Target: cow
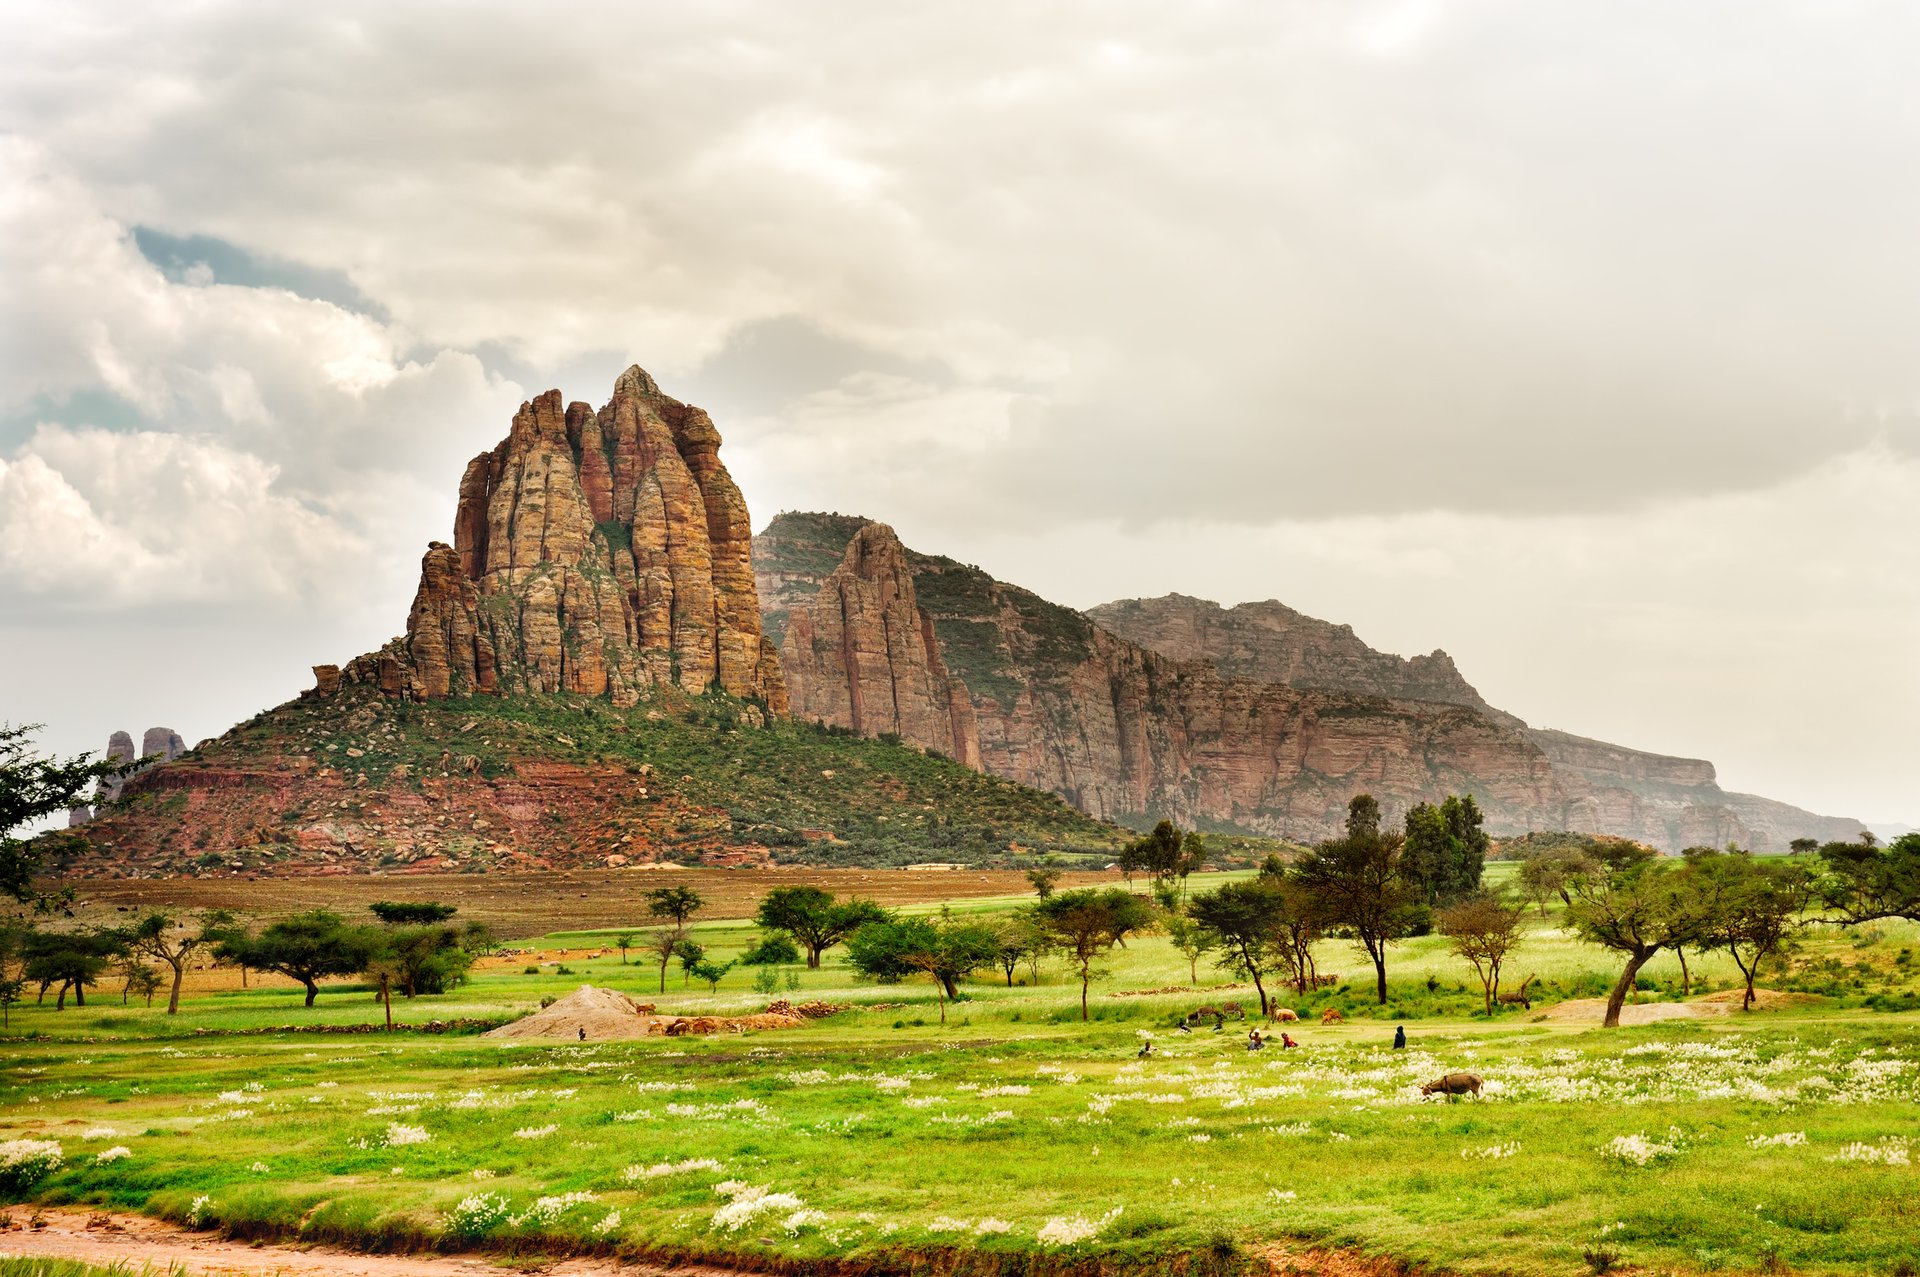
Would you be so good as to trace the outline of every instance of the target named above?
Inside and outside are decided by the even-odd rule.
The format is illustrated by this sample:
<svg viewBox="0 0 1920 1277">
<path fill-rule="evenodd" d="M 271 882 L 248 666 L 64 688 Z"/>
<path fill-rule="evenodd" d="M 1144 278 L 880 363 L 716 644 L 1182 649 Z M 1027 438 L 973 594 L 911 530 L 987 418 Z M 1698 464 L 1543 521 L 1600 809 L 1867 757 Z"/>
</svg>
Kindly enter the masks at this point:
<svg viewBox="0 0 1920 1277">
<path fill-rule="evenodd" d="M 1270 1022 L 1297 1022 L 1299 1017 L 1296 1012 L 1290 1009 L 1278 1006 L 1271 1008 L 1268 1018 Z"/>
<path fill-rule="evenodd" d="M 1337 1008 L 1329 1007 L 1323 1011 L 1321 1018 L 1323 1025 L 1330 1025 L 1338 1023 L 1343 1023 L 1345 1018 Z"/>
<path fill-rule="evenodd" d="M 1482 1078 L 1478 1075 L 1466 1072 L 1454 1072 L 1421 1086 L 1422 1095 L 1444 1094 L 1450 1097 L 1470 1093 L 1476 1098 L 1480 1096 L 1483 1083 Z"/>
</svg>

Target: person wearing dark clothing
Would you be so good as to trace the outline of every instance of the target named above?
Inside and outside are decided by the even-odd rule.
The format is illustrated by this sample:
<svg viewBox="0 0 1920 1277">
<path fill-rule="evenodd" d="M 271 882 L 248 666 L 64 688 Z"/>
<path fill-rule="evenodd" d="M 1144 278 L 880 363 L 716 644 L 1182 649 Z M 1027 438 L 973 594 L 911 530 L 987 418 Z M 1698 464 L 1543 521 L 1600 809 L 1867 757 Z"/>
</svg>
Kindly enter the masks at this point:
<svg viewBox="0 0 1920 1277">
<path fill-rule="evenodd" d="M 1396 1029 L 1393 1044 L 1393 1049 L 1404 1049 L 1408 1043 L 1403 1025 L 1396 1025 Z"/>
</svg>

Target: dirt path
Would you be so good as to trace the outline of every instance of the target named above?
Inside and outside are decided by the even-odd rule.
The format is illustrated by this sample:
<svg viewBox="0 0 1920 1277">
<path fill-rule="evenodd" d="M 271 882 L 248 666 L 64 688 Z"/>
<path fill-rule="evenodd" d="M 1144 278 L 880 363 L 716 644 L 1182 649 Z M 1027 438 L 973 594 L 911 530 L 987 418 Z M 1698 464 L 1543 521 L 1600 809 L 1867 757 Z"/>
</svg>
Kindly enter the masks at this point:
<svg viewBox="0 0 1920 1277">
<path fill-rule="evenodd" d="M 569 1259 L 546 1264 L 482 1256 L 364 1254 L 320 1246 L 255 1245 L 192 1232 L 146 1217 L 47 1208 L 40 1211 L 44 1227 L 28 1227 L 29 1207 L 14 1207 L 10 1212 L 17 1227 L 0 1233 L 0 1257 L 38 1257 L 76 1260 L 101 1266 L 123 1263 L 135 1269 L 148 1265 L 160 1274 L 176 1268 L 199 1277 L 500 1277 L 504 1270 L 538 1271 L 548 1277 L 650 1277 L 668 1270 L 601 1259 Z M 728 1270 L 699 1267 L 673 1269 L 677 1277 L 738 1277 Z"/>
</svg>

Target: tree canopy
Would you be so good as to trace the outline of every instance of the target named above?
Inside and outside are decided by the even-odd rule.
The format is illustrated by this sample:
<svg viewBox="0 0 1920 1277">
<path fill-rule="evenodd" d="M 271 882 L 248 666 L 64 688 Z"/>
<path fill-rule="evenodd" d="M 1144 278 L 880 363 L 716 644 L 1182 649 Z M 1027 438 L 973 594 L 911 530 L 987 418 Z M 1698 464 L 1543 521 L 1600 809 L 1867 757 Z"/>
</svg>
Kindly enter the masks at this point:
<svg viewBox="0 0 1920 1277">
<path fill-rule="evenodd" d="M 83 755 L 64 760 L 38 756 L 29 743 L 39 724 L 15 726 L 0 723 L 0 894 L 43 910 L 67 904 L 72 892 L 47 896 L 36 893 L 32 882 L 42 866 L 43 852 L 33 841 L 15 836 L 26 826 L 80 804 L 100 780 L 126 774 L 138 763 L 119 763 Z"/>
<path fill-rule="evenodd" d="M 885 920 L 888 914 L 873 902 L 856 898 L 841 902 L 832 894 L 813 886 L 774 887 L 761 901 L 756 914 L 758 924 L 770 930 L 786 933 L 805 949 L 808 968 L 819 968 L 821 953 L 842 941 L 866 923 Z"/>
</svg>

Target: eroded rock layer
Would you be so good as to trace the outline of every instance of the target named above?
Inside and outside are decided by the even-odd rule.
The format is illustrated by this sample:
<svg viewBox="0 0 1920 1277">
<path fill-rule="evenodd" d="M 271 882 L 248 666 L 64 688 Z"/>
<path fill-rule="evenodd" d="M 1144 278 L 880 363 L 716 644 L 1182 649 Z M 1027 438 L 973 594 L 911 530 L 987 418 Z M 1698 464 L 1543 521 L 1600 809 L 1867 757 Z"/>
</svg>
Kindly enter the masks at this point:
<svg viewBox="0 0 1920 1277">
<path fill-rule="evenodd" d="M 1269 602 L 1230 609 L 1184 596 L 1120 602 L 1078 614 L 954 561 L 905 550 L 889 529 L 848 515 L 782 514 L 755 543 L 767 630 L 778 634 L 796 714 L 872 734 L 890 732 L 1023 783 L 1052 790 L 1093 816 L 1133 820 L 1157 817 L 1303 839 L 1336 831 L 1352 793 L 1369 789 L 1393 811 L 1455 791 L 1475 793 L 1496 832 L 1565 828 L 1630 837 L 1672 850 L 1699 844 L 1783 848 L 1791 837 L 1851 837 L 1858 824 L 1719 789 L 1711 763 L 1651 754 L 1528 727 L 1521 719 L 1487 705 L 1442 651 L 1409 660 L 1370 649 L 1350 631 Z M 937 688 L 958 682 L 971 706 L 972 737 L 958 714 L 941 714 Z M 908 712 L 873 714 L 890 696 Z M 923 617 L 913 642 L 909 611 Z"/>
<path fill-rule="evenodd" d="M 785 713 L 786 692 L 774 646 L 762 633 L 751 559 L 751 531 L 745 503 L 717 454 L 722 439 L 705 412 L 668 397 L 637 365 L 620 376 L 610 401 L 598 411 L 550 391 L 521 406 L 506 440 L 470 462 L 461 481 L 453 544 L 433 543 L 426 554 L 406 633 L 379 651 L 350 662 L 339 678 L 417 701 L 483 693 L 573 693 L 632 706 L 647 687 L 671 682 L 695 693 L 714 687 Z M 315 670 L 322 690 L 334 682 L 332 671 Z"/>
</svg>

